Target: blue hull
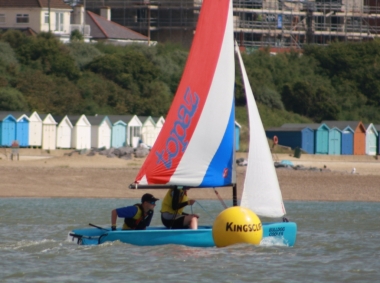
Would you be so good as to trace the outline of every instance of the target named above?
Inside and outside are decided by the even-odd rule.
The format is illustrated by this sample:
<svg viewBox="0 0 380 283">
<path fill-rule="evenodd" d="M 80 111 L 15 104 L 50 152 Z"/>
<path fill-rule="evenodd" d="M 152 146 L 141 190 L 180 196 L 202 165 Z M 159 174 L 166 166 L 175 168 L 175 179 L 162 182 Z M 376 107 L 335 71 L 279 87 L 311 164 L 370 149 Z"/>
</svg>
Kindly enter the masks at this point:
<svg viewBox="0 0 380 283">
<path fill-rule="evenodd" d="M 124 230 L 108 231 L 96 228 L 76 229 L 69 233 L 71 240 L 83 245 L 95 245 L 102 244 L 106 242 L 119 241 L 133 245 L 144 246 L 166 245 L 169 244 L 182 245 L 196 247 L 213 247 L 215 246 L 212 234 L 212 227 L 208 226 L 200 226 L 198 230 L 183 229 L 173 230 L 162 227 L 150 227 L 146 230 Z M 296 240 L 297 226 L 295 222 L 280 222 L 276 223 L 263 223 L 263 238 L 272 237 L 276 240 L 280 240 L 285 244 L 289 246 L 294 246 Z"/>
</svg>

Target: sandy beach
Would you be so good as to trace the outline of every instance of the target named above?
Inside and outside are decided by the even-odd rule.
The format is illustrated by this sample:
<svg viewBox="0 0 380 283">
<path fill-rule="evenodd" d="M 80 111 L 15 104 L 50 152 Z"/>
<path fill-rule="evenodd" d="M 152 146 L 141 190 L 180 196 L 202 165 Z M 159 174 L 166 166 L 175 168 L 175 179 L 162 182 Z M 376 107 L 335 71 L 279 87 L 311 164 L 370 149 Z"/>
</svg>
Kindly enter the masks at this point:
<svg viewBox="0 0 380 283">
<path fill-rule="evenodd" d="M 135 158 L 128 160 L 109 158 L 99 155 L 91 156 L 75 154 L 71 156 L 65 155 L 73 150 L 56 150 L 48 152 L 37 149 L 21 149 L 19 153 L 19 160 L 16 158 L 12 161 L 8 152 L 3 149 L 0 153 L 0 197 L 39 197 L 46 198 L 57 197 L 80 198 L 140 198 L 142 194 L 149 191 L 162 198 L 166 192 L 165 190 L 132 190 L 127 187 L 133 182 L 136 175 L 144 160 Z M 307 169 L 313 166 L 314 170 L 297 170 L 286 168 L 277 169 L 277 173 L 284 200 L 319 201 L 363 201 L 380 202 L 380 160 L 374 157 L 366 156 L 341 156 L 303 155 L 298 159 L 286 154 L 279 154 L 273 157 L 276 161 L 289 160 L 295 165 L 302 165 Z M 195 189 L 189 192 L 190 198 L 199 199 L 217 199 L 212 189 L 203 190 Z M 238 166 L 237 171 L 238 195 L 240 199 L 246 167 Z M 218 191 L 222 198 L 228 200 L 232 199 L 232 190 L 228 188 L 219 188 Z M 238 153 L 236 158 L 246 157 L 246 153 Z M 355 173 L 351 174 L 354 167 Z"/>
</svg>

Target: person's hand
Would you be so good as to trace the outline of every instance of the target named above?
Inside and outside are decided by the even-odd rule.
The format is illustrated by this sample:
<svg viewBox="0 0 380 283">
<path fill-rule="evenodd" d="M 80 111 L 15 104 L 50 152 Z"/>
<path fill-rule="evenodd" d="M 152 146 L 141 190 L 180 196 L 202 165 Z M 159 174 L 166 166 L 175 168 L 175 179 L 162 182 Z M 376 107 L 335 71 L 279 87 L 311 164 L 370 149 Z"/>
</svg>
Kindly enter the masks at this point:
<svg viewBox="0 0 380 283">
<path fill-rule="evenodd" d="M 111 230 L 114 231 L 116 230 L 116 226 L 114 224 L 112 227 L 111 225 Z"/>
<path fill-rule="evenodd" d="M 197 201 L 194 200 L 189 200 L 189 204 L 192 205 Z"/>
<path fill-rule="evenodd" d="M 195 214 L 192 214 L 193 217 L 199 218 L 199 215 Z"/>
</svg>

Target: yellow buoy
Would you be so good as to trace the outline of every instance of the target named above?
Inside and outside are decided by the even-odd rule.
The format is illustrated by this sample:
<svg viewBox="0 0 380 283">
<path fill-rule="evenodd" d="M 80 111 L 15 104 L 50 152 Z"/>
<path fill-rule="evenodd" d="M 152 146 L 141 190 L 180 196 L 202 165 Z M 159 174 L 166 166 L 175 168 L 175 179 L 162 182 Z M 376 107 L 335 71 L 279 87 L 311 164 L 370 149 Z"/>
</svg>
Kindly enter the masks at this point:
<svg viewBox="0 0 380 283">
<path fill-rule="evenodd" d="M 235 244 L 240 243 L 248 243 L 256 245 L 260 244 L 262 237 L 263 233 L 261 221 L 255 213 L 248 209 L 240 206 L 235 206 L 224 210 L 218 215 L 214 222 L 212 230 L 213 237 L 216 247 L 224 247 Z"/>
</svg>

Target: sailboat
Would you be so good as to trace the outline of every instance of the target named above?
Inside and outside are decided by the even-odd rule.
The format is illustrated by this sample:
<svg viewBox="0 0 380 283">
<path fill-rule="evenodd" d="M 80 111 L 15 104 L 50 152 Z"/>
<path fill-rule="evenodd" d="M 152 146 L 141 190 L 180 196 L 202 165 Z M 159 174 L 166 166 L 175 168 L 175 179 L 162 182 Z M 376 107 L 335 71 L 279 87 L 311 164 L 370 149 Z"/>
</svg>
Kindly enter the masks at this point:
<svg viewBox="0 0 380 283">
<path fill-rule="evenodd" d="M 237 206 L 237 196 L 235 171 L 234 128 L 235 115 L 234 110 L 235 51 L 237 52 L 247 97 L 247 104 L 251 134 L 247 171 L 241 205 L 250 209 L 260 216 L 277 218 L 286 214 L 274 166 L 263 127 L 239 50 L 235 45 L 233 35 L 233 23 L 232 0 L 205 0 L 202 6 L 193 42 L 182 78 L 163 127 L 154 145 L 130 188 L 135 189 L 166 189 L 175 187 L 180 189 L 184 187 L 203 189 L 219 187 L 233 187 L 233 203 Z M 145 230 L 120 230 L 112 231 L 108 228 L 75 229 L 69 233 L 72 240 L 84 245 L 94 245 L 116 240 L 135 245 L 153 245 L 174 244 L 201 247 L 215 247 L 211 226 L 200 226 L 197 230 L 185 229 L 168 229 L 164 227 L 149 227 Z M 296 240 L 297 226 L 295 222 L 275 222 L 271 223 L 263 223 L 263 238 L 271 237 L 279 239 L 289 246 L 293 246 Z"/>
</svg>

